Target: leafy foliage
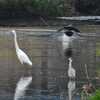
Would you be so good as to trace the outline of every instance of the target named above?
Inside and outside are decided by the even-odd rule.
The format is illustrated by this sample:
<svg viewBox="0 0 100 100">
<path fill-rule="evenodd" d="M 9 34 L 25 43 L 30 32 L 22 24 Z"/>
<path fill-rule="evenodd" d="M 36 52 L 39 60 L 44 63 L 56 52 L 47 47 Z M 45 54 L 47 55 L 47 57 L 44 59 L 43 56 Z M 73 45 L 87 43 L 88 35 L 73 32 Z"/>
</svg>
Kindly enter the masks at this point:
<svg viewBox="0 0 100 100">
<path fill-rule="evenodd" d="M 100 100 L 100 90 L 96 90 L 95 94 L 92 96 L 90 96 L 88 100 Z"/>
<path fill-rule="evenodd" d="M 100 0 L 76 0 L 76 9 L 80 14 L 89 15 L 100 15 L 100 8 L 99 3 L 100 5 Z"/>
<path fill-rule="evenodd" d="M 13 12 L 19 11 L 23 11 L 27 12 L 31 14 L 37 15 L 48 16 L 59 16 L 57 15 L 62 16 L 63 14 L 63 0 L 1 0 L 0 3 L 0 8 L 1 10 L 5 10 L 12 13 Z"/>
</svg>

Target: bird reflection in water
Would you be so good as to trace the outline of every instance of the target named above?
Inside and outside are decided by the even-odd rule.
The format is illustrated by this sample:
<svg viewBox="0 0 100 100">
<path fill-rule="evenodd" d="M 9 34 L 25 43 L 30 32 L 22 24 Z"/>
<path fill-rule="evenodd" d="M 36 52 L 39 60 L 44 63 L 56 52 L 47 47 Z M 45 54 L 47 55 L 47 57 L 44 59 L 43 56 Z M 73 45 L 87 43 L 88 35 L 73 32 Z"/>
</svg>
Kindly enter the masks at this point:
<svg viewBox="0 0 100 100">
<path fill-rule="evenodd" d="M 76 85 L 75 81 L 71 80 L 69 80 L 68 85 L 68 96 L 69 100 L 72 100 L 73 94 L 74 89 L 75 91 Z"/>
<path fill-rule="evenodd" d="M 72 48 L 67 48 L 69 49 L 66 49 L 64 53 L 65 57 L 69 57 L 67 58 L 72 57 L 73 53 Z"/>
<path fill-rule="evenodd" d="M 32 76 L 28 76 L 30 77 L 21 77 L 16 86 L 15 95 L 14 96 L 14 100 L 19 100 L 20 98 L 24 97 L 25 93 L 25 91 L 28 87 L 29 85 L 32 81 Z"/>
</svg>

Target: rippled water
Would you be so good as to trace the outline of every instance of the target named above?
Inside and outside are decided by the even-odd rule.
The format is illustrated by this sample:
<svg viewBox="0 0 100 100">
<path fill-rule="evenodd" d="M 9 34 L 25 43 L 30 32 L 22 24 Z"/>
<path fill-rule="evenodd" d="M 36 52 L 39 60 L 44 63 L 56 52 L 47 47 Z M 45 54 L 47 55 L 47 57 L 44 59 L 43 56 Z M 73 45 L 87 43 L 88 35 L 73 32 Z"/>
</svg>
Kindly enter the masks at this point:
<svg viewBox="0 0 100 100">
<path fill-rule="evenodd" d="M 33 63 L 32 67 L 31 67 L 27 65 L 21 65 L 18 59 L 17 58 L 14 46 L 13 36 L 11 34 L 5 33 L 8 31 L 0 31 L 0 80 L 0 100 L 13 100 L 15 92 L 16 86 L 21 77 L 25 77 L 32 76 L 32 81 L 30 85 L 28 87 L 25 93 L 25 96 L 20 99 L 21 100 L 66 100 L 68 92 L 67 91 L 67 86 L 68 80 L 67 73 L 68 65 L 66 65 L 66 61 L 64 55 L 62 51 L 62 47 L 61 42 L 56 39 L 57 38 L 49 37 L 47 36 L 43 37 L 28 35 L 27 31 L 25 35 L 24 32 L 20 32 L 22 33 L 21 35 L 19 30 L 18 33 L 18 42 L 19 46 L 30 58 Z M 88 66 L 89 76 L 92 83 L 95 84 L 96 71 L 96 67 L 94 67 L 96 63 L 95 53 L 95 49 L 96 43 L 95 38 L 91 38 L 87 37 L 88 38 L 82 38 L 78 40 L 77 39 L 73 41 L 73 42 L 70 46 L 67 56 L 71 54 L 72 54 L 73 62 L 73 66 L 76 70 L 77 74 L 76 83 L 76 89 L 74 94 L 73 100 L 80 100 L 79 92 L 80 92 L 82 85 L 86 83 L 87 82 L 84 65 L 87 64 Z"/>
</svg>

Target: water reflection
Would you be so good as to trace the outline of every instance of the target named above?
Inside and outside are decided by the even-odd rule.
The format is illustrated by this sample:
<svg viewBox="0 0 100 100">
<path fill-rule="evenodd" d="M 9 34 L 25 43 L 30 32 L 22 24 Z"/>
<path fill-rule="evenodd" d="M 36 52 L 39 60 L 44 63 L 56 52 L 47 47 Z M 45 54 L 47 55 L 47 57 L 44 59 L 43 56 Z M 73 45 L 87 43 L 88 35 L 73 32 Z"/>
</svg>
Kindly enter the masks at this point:
<svg viewBox="0 0 100 100">
<path fill-rule="evenodd" d="M 73 50 L 72 48 L 69 48 L 65 50 L 65 56 L 69 58 L 70 57 L 72 57 L 73 53 L 72 49 Z"/>
<path fill-rule="evenodd" d="M 25 96 L 25 92 L 28 87 L 28 86 L 32 81 L 32 76 L 28 76 L 30 77 L 21 77 L 16 86 L 15 95 L 14 96 L 14 100 L 18 100 L 23 97 Z"/>
<path fill-rule="evenodd" d="M 66 84 L 68 81 L 68 77 L 67 73 L 68 67 L 68 62 L 66 65 L 64 57 L 64 55 L 61 55 L 63 52 L 61 48 L 62 47 L 62 43 L 61 42 L 51 38 L 47 37 L 36 37 L 28 36 L 24 34 L 19 34 L 21 32 L 18 32 L 18 41 L 19 41 L 21 49 L 25 51 L 28 54 L 26 55 L 30 55 L 32 59 L 33 65 L 34 66 L 30 67 L 26 65 L 21 65 L 16 57 L 16 55 L 12 37 L 8 35 L 2 34 L 3 35 L 0 34 L 0 81 L 0 94 L 2 99 L 0 100 L 5 100 L 5 95 L 9 96 L 8 100 L 13 100 L 14 95 L 16 87 L 16 84 L 19 82 L 20 78 L 25 77 L 32 76 L 32 80 L 33 79 L 31 83 L 27 89 L 25 96 L 26 100 L 34 99 L 41 100 L 39 99 L 47 100 L 50 98 L 53 100 L 59 100 L 60 98 L 66 100 L 68 92 L 67 91 Z M 76 70 L 77 74 L 76 82 L 77 86 L 76 88 L 79 88 L 87 81 L 84 69 L 84 65 L 85 63 L 88 64 L 88 69 L 90 77 L 90 78 L 95 76 L 94 72 L 95 66 L 94 57 L 90 55 L 93 55 L 95 51 L 94 49 L 93 49 L 95 45 L 93 40 L 74 40 L 74 41 L 69 49 L 68 47 L 67 50 L 66 57 L 72 57 L 73 59 L 73 66 Z M 72 86 L 74 83 L 72 84 L 71 82 Z M 59 53 L 58 51 L 59 48 Z"/>
<path fill-rule="evenodd" d="M 76 85 L 75 81 L 71 80 L 69 80 L 68 85 L 68 94 L 69 100 L 72 100 L 73 93 L 76 87 Z"/>
</svg>

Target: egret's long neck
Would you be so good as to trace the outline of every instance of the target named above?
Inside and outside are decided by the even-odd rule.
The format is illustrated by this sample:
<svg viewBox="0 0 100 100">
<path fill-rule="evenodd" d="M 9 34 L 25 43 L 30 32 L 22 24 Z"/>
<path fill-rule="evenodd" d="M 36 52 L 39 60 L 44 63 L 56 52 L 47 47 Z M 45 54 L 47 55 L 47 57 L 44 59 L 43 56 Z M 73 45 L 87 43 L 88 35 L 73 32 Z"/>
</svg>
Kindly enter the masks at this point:
<svg viewBox="0 0 100 100">
<path fill-rule="evenodd" d="M 15 47 L 16 49 L 20 49 L 19 48 L 17 41 L 17 37 L 16 33 L 14 33 L 14 37 Z"/>
</svg>

